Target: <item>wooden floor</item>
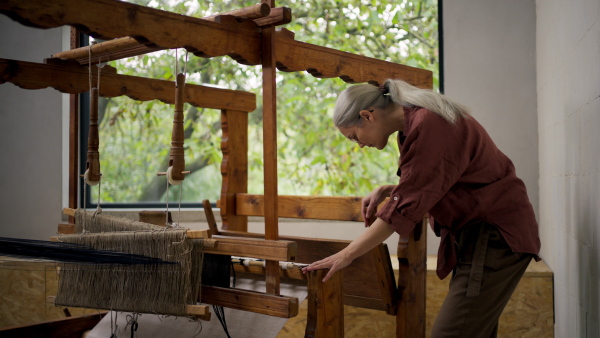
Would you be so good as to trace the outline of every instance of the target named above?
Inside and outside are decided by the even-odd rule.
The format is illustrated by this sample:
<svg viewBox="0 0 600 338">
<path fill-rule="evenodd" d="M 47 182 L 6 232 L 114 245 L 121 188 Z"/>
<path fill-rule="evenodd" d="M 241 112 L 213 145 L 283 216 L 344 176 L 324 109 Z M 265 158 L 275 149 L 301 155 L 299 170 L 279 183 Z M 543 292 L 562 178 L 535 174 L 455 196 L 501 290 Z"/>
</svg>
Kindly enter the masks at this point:
<svg viewBox="0 0 600 338">
<path fill-rule="evenodd" d="M 57 293 L 56 271 L 53 263 L 36 263 L 21 261 L 0 261 L 0 328 L 12 326 L 31 324 L 65 317 L 63 311 L 46 303 L 46 297 Z M 543 262 L 532 262 L 500 319 L 499 337 L 533 337 L 538 338 L 553 337 L 553 274 Z M 382 311 L 369 310 L 345 306 L 345 337 L 393 337 L 395 330 L 395 317 L 387 315 Z M 427 333 L 429 331 L 448 289 L 449 278 L 441 281 L 435 276 L 435 257 L 431 255 L 428 259 L 429 270 L 427 277 Z M 303 337 L 306 323 L 306 300 L 300 304 L 299 316 L 289 319 L 277 338 Z M 76 315 L 95 312 L 92 310 L 70 309 L 72 315 Z M 394 264 L 397 259 L 391 259 Z"/>
</svg>

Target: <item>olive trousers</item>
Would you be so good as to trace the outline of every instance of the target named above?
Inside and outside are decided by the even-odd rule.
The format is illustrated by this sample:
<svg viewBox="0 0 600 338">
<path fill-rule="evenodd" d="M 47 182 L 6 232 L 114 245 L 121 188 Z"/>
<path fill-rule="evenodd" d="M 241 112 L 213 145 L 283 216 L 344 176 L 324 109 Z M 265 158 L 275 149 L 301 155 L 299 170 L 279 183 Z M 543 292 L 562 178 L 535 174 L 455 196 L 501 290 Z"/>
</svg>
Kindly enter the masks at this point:
<svg viewBox="0 0 600 338">
<path fill-rule="evenodd" d="M 498 328 L 498 319 L 533 257 L 529 254 L 513 253 L 496 227 L 486 223 L 480 223 L 462 231 L 458 234 L 456 239 L 458 262 L 453 272 L 448 294 L 443 303 L 432 329 L 431 338 L 440 338 L 459 337 L 463 338 L 496 337 Z"/>
</svg>

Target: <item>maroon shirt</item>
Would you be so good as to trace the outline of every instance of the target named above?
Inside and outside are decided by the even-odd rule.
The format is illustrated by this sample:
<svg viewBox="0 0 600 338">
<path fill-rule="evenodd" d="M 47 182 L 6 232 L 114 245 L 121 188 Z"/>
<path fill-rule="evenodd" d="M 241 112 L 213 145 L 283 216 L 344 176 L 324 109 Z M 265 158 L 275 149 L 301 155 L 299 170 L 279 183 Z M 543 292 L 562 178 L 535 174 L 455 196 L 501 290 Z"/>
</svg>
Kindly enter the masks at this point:
<svg viewBox="0 0 600 338">
<path fill-rule="evenodd" d="M 514 252 L 531 253 L 539 260 L 540 241 L 538 235 L 538 228 L 533 209 L 529 201 L 524 183 L 517 177 L 511 160 L 499 150 L 481 125 L 472 117 L 461 118 L 453 124 L 436 114 L 424 108 L 418 107 L 408 108 L 404 107 L 404 131 L 398 134 L 401 157 L 399 185 L 394 188 L 388 201 L 376 214 L 392 226 L 400 235 L 407 236 L 427 212 L 430 216 L 430 225 L 441 239 L 438 255 L 437 274 L 440 279 L 445 278 L 455 266 L 457 261 L 454 245 L 457 230 L 485 221 L 496 226 Z"/>
</svg>

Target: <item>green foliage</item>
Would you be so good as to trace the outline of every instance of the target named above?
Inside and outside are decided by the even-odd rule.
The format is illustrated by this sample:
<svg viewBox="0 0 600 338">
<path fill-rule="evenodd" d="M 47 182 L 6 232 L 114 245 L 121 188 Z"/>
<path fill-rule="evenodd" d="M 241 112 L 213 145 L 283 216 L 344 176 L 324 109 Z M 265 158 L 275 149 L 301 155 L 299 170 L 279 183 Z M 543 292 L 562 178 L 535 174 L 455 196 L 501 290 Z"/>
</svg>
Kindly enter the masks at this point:
<svg viewBox="0 0 600 338">
<path fill-rule="evenodd" d="M 306 73 L 279 73 L 277 77 L 278 107 L 278 176 L 279 194 L 321 195 L 365 195 L 378 185 L 395 183 L 398 155 L 395 139 L 391 138 L 386 150 L 361 149 L 338 132 L 331 123 L 331 114 L 338 93 L 349 85 L 338 79 L 317 79 Z M 432 0 L 414 1 L 399 1 L 393 4 L 376 0 L 281 0 L 276 5 L 292 8 L 293 21 L 284 27 L 294 32 L 297 40 L 398 63 L 428 69 L 434 71 L 434 86 L 438 84 L 437 2 Z M 166 200 L 166 178 L 156 176 L 156 172 L 167 170 L 173 107 L 157 101 L 141 102 L 122 97 L 110 99 L 101 118 L 102 202 L 129 202 Z M 238 64 L 227 57 L 208 59 L 196 57 L 181 49 L 158 52 L 112 63 L 119 73 L 174 81 L 174 74 L 186 68 L 189 82 L 257 93 L 257 110 L 249 115 L 249 193 L 263 193 L 261 68 Z M 194 171 L 184 181 L 182 201 L 197 202 L 205 198 L 216 200 L 220 192 L 221 177 L 219 169 L 222 155 L 220 151 L 220 111 L 206 109 L 199 110 L 186 105 L 186 166 Z M 223 0 L 213 2 L 197 1 L 136 0 L 132 2 L 183 14 L 199 17 L 252 5 L 258 1 Z M 179 187 L 170 187 L 169 201 L 176 201 L 179 197 Z"/>
</svg>

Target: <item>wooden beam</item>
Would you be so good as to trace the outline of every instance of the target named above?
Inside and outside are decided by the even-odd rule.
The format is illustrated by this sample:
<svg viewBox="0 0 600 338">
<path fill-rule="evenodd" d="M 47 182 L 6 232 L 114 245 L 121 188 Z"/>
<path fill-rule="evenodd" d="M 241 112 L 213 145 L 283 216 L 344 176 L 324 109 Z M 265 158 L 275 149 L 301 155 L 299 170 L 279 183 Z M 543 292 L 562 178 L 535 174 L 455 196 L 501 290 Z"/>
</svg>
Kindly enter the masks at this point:
<svg viewBox="0 0 600 338">
<path fill-rule="evenodd" d="M 291 241 L 264 240 L 260 239 L 242 238 L 235 238 L 219 236 L 214 237 L 217 241 L 217 247 L 213 249 L 207 248 L 204 252 L 211 254 L 229 255 L 236 256 L 249 257 L 276 261 L 277 265 L 279 261 L 294 261 L 297 255 L 297 246 L 295 242 Z"/>
<path fill-rule="evenodd" d="M 185 306 L 186 310 L 186 313 L 191 316 L 197 317 L 199 319 L 205 320 L 209 321 L 211 317 L 209 306 L 205 305 L 189 305 L 189 304 Z M 54 305 L 55 304 L 56 296 L 49 296 L 45 298 L 47 303 Z"/>
<path fill-rule="evenodd" d="M 274 26 L 278 26 L 286 24 L 291 22 L 292 18 L 292 12 L 290 8 L 284 7 L 275 7 L 277 8 L 272 8 L 269 16 L 262 18 L 258 18 L 253 20 L 257 25 L 259 27 Z"/>
<path fill-rule="evenodd" d="M 413 85 L 423 88 L 432 88 L 433 77 L 431 71 L 380 60 L 363 56 L 340 51 L 334 49 L 306 43 L 294 40 L 292 33 L 285 28 L 275 34 L 277 46 L 277 66 L 279 70 L 289 72 L 306 71 L 318 78 L 331 78 L 338 77 L 349 83 L 369 82 L 375 84 L 383 83 L 387 78 L 401 79 Z"/>
<path fill-rule="evenodd" d="M 248 185 L 248 114 L 244 112 L 234 110 L 224 109 L 221 113 L 221 127 L 222 131 L 221 148 L 223 156 L 221 163 L 221 168 L 222 181 L 219 207 L 222 221 L 222 229 L 226 230 L 247 231 L 247 216 L 236 214 L 236 202 L 235 197 L 237 193 L 246 193 Z"/>
<path fill-rule="evenodd" d="M 128 36 L 147 43 L 151 43 L 163 49 L 184 47 L 195 55 L 204 57 L 229 56 L 240 63 L 256 65 L 260 63 L 260 43 L 259 28 L 252 22 L 239 23 L 230 21 L 218 23 L 115 0 L 54 0 L 49 2 L 44 0 L 5 0 L 0 3 L 0 12 L 26 25 L 39 28 L 51 28 L 67 25 L 75 26 L 91 36 L 105 40 Z"/>
<path fill-rule="evenodd" d="M 398 311 L 396 318 L 396 332 L 398 337 L 425 337 L 425 326 L 426 322 L 425 318 L 426 304 L 426 276 L 427 272 L 426 261 L 426 247 L 427 223 L 425 219 L 419 223 L 407 238 L 401 236 L 398 245 L 399 270 L 398 285 L 399 294 Z"/>
<path fill-rule="evenodd" d="M 201 297 L 201 302 L 204 303 L 241 310 L 264 314 L 277 317 L 288 318 L 295 317 L 298 313 L 298 298 L 282 296 L 271 295 L 254 291 L 208 286 L 202 286 Z"/>
<path fill-rule="evenodd" d="M 89 91 L 89 72 L 87 68 L 41 64 L 7 59 L 0 59 L 0 84 L 9 82 L 24 89 L 40 89 L 51 87 L 65 93 L 77 94 Z M 169 104 L 174 104 L 175 98 L 175 86 L 173 81 L 160 80 L 110 73 L 102 70 L 101 77 L 100 96 L 107 97 L 127 96 L 135 100 L 147 101 L 156 99 Z M 239 111 L 250 112 L 256 108 L 256 97 L 254 93 L 187 84 L 185 91 L 184 101 L 194 106 L 199 107 L 217 109 L 235 109 Z M 93 78 L 97 78 L 97 69 L 92 68 Z"/>
<path fill-rule="evenodd" d="M 271 26 L 262 28 L 261 41 L 263 99 L 263 146 L 264 168 L 265 238 L 271 240 L 277 240 L 279 236 L 278 229 L 278 209 L 277 205 L 278 199 L 277 150 L 277 117 L 276 62 L 275 27 Z M 266 265 L 266 283 L 267 293 L 271 294 L 278 295 L 280 290 L 280 285 L 278 269 L 278 263 L 274 261 L 269 261 Z"/>
<path fill-rule="evenodd" d="M 89 64 L 90 57 L 92 60 L 92 64 L 102 62 L 106 62 L 114 60 L 114 58 L 110 58 L 109 55 L 114 55 L 126 50 L 135 50 L 144 51 L 144 54 L 162 49 L 153 45 L 146 46 L 134 38 L 130 37 L 124 37 L 93 44 L 90 46 L 73 49 L 57 53 L 52 55 L 52 58 L 63 60 L 77 60 L 80 64 L 85 65 Z"/>
<path fill-rule="evenodd" d="M 53 59 L 68 60 L 75 60 L 82 65 L 95 64 L 149 53 L 163 49 L 151 43 L 145 43 L 128 36 L 94 44 L 89 47 L 77 48 L 57 53 L 51 56 Z M 285 11 L 276 11 L 273 16 L 270 16 L 271 8 L 266 4 L 259 4 L 251 6 L 202 18 L 203 20 L 222 22 L 219 16 L 227 15 L 235 17 L 238 20 L 257 19 L 261 19 L 263 23 L 269 21 L 273 23 L 277 20 L 281 22 L 289 17 L 291 22 L 291 10 Z"/>
<path fill-rule="evenodd" d="M 312 219 L 350 221 L 362 221 L 361 206 L 362 197 L 314 196 L 302 196 L 278 195 L 278 217 Z M 236 214 L 250 216 L 263 216 L 265 208 L 264 195 L 236 194 Z"/>
<path fill-rule="evenodd" d="M 344 311 L 342 299 L 342 271 L 336 271 L 326 283 L 322 281 L 329 270 L 322 269 L 308 272 L 308 300 L 307 321 L 305 337 L 315 338 L 344 337 Z"/>
<path fill-rule="evenodd" d="M 262 18 L 269 16 L 271 9 L 269 5 L 265 3 L 261 3 L 247 7 L 230 11 L 204 17 L 202 18 L 206 20 L 213 21 L 219 16 L 227 15 L 232 16 L 239 20 L 242 20 Z"/>
</svg>

